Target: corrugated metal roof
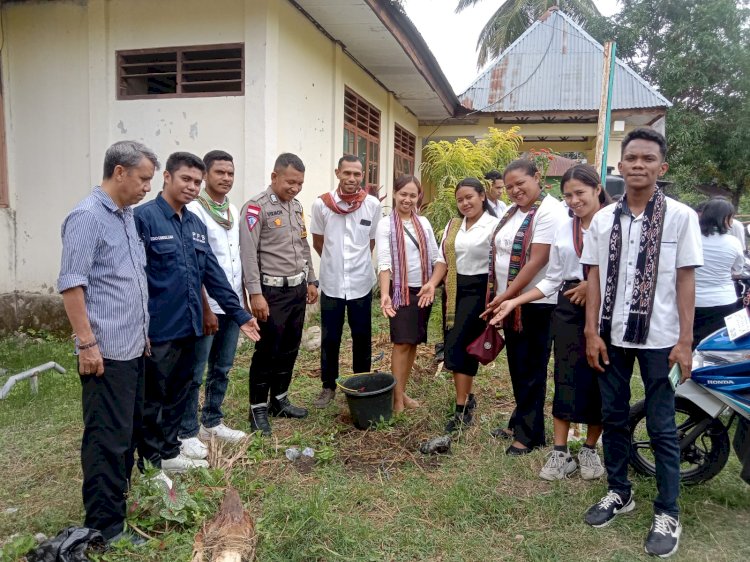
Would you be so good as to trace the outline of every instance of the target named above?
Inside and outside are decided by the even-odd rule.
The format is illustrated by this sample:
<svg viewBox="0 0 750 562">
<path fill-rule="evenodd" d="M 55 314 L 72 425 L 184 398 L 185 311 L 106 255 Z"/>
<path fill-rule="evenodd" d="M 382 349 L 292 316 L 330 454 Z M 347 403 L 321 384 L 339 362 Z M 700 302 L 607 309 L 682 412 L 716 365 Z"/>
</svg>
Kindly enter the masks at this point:
<svg viewBox="0 0 750 562">
<path fill-rule="evenodd" d="M 474 82 L 467 90 L 458 96 L 463 107 L 488 113 L 511 112 L 575 110 L 599 110 L 604 48 L 568 16 L 559 10 L 553 10 L 535 22 L 485 71 Z M 644 108 L 668 107 L 672 104 L 619 59 L 617 58 L 612 105 L 613 110 Z"/>
</svg>

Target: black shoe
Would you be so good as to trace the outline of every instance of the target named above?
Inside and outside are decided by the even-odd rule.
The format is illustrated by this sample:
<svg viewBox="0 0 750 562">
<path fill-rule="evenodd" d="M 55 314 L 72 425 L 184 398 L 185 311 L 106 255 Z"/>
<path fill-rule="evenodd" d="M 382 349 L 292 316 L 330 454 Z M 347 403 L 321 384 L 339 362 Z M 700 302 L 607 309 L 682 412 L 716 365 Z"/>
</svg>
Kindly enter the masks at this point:
<svg viewBox="0 0 750 562">
<path fill-rule="evenodd" d="M 285 395 L 281 400 L 273 399 L 271 401 L 271 405 L 269 411 L 270 416 L 281 417 L 301 419 L 307 417 L 308 413 L 307 409 L 293 405 Z"/>
<path fill-rule="evenodd" d="M 106 541 L 107 546 L 110 546 L 121 541 L 126 541 L 136 547 L 144 545 L 147 541 L 147 539 L 139 535 L 131 533 L 128 531 L 122 531 Z"/>
<path fill-rule="evenodd" d="M 268 407 L 264 406 L 254 407 L 256 408 L 251 407 L 249 417 L 250 424 L 252 432 L 260 431 L 263 436 L 271 437 L 272 433 L 271 427 L 268 418 Z"/>
<path fill-rule="evenodd" d="M 476 409 L 477 405 L 477 402 L 474 394 L 472 393 L 468 395 L 468 399 L 466 405 L 466 409 L 472 412 Z"/>
<path fill-rule="evenodd" d="M 445 427 L 445 432 L 449 434 L 454 432 L 461 431 L 472 425 L 473 421 L 473 416 L 471 411 L 467 409 L 463 412 L 456 412 L 453 417 L 448 422 Z"/>
<path fill-rule="evenodd" d="M 434 361 L 439 363 L 440 362 L 444 361 L 444 343 L 437 343 L 436 345 L 435 343 L 435 348 Z"/>
<path fill-rule="evenodd" d="M 682 528 L 678 518 L 673 517 L 665 513 L 656 513 L 644 546 L 647 554 L 657 556 L 661 558 L 666 558 L 677 552 Z"/>
<path fill-rule="evenodd" d="M 601 528 L 607 526 L 619 513 L 627 513 L 631 511 L 635 508 L 635 504 L 632 491 L 628 497 L 623 497 L 615 491 L 608 491 L 607 495 L 602 498 L 598 503 L 589 508 L 585 515 L 585 522 L 590 525 L 596 528 Z"/>
<path fill-rule="evenodd" d="M 521 456 L 532 453 L 532 448 L 521 448 L 511 445 L 505 450 L 506 455 L 511 456 Z"/>
<path fill-rule="evenodd" d="M 504 427 L 500 427 L 493 429 L 490 433 L 493 438 L 508 440 L 514 440 L 514 435 L 513 431 Z"/>
</svg>

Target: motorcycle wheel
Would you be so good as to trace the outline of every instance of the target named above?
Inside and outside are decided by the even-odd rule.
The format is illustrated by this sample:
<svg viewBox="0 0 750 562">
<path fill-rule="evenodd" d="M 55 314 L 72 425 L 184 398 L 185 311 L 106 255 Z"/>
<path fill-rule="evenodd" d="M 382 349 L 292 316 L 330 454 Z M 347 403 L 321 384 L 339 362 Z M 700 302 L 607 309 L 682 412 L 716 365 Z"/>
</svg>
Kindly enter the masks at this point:
<svg viewBox="0 0 750 562">
<path fill-rule="evenodd" d="M 686 485 L 698 484 L 709 480 L 718 474 L 726 464 L 730 453 L 730 444 L 727 429 L 719 419 L 714 419 L 681 453 L 680 474 L 681 482 Z M 645 401 L 641 400 L 632 406 L 630 412 L 630 423 L 631 443 L 630 462 L 635 471 L 645 476 L 656 476 L 655 459 L 646 427 L 646 414 Z M 710 417 L 693 403 L 681 397 L 676 397 L 675 404 L 678 439 L 680 440 L 698 424 Z"/>
</svg>

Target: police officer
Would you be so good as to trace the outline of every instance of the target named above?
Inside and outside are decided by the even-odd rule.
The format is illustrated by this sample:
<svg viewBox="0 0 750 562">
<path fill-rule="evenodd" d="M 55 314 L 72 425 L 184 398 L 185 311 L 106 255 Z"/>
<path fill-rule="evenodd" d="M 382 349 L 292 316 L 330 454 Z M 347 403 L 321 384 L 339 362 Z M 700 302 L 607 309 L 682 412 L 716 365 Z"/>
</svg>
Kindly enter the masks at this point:
<svg viewBox="0 0 750 562">
<path fill-rule="evenodd" d="M 284 153 L 277 158 L 271 177 L 271 184 L 263 193 L 247 202 L 240 213 L 244 223 L 240 228 L 240 252 L 243 268 L 244 283 L 250 297 L 251 310 L 260 323 L 261 340 L 256 344 L 249 372 L 250 390 L 250 428 L 269 436 L 271 432 L 268 416 L 305 418 L 308 410 L 291 404 L 288 392 L 301 339 L 306 303 L 314 304 L 318 297 L 318 285 L 313 268 L 302 206 L 295 198 L 302 188 L 305 168 L 300 158 L 294 154 Z"/>
</svg>

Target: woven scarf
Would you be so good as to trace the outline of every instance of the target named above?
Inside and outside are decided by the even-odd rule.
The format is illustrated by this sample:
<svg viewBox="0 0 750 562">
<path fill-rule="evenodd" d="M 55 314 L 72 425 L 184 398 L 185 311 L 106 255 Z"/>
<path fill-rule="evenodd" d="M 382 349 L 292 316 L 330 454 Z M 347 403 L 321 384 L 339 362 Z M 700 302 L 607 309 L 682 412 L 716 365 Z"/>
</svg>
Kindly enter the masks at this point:
<svg viewBox="0 0 750 562">
<path fill-rule="evenodd" d="M 526 263 L 529 253 L 533 232 L 532 226 L 534 217 L 547 194 L 546 192 L 542 191 L 527 213 L 516 234 L 512 245 L 508 272 L 508 276 L 506 288 L 510 286 Z M 512 324 L 510 317 L 505 321 L 514 331 L 518 332 L 522 331 L 521 315 L 521 310 L 518 306 L 513 313 Z M 493 239 L 511 218 L 518 212 L 519 208 L 515 203 L 506 213 L 502 218 L 493 235 Z M 513 298 L 521 292 L 510 296 Z"/>
<path fill-rule="evenodd" d="M 445 310 L 445 330 L 451 330 L 455 321 L 457 290 L 457 270 L 455 244 L 457 235 L 461 227 L 463 220 L 455 218 L 450 221 L 445 238 L 443 241 L 443 246 L 447 267 L 447 272 L 445 280 L 446 305 Z"/>
<path fill-rule="evenodd" d="M 207 193 L 205 189 L 203 189 L 196 199 L 199 203 L 220 226 L 227 230 L 231 230 L 234 220 L 231 213 L 229 198 L 225 197 L 224 202 L 220 204 L 215 202 Z M 227 219 L 222 215 L 225 211 L 227 214 Z"/>
<path fill-rule="evenodd" d="M 348 204 L 348 210 L 341 209 L 334 199 L 333 194 L 330 192 L 324 194 L 320 196 L 326 206 L 333 212 L 340 215 L 345 215 L 356 211 L 361 205 L 367 197 L 367 192 L 361 188 L 356 192 L 352 194 L 343 194 L 340 187 L 336 191 L 339 198 L 344 202 Z"/>
<path fill-rule="evenodd" d="M 572 234 L 575 253 L 578 257 L 580 259 L 582 255 L 583 245 L 583 228 L 581 219 L 577 216 L 573 217 Z M 590 265 L 582 264 L 583 274 L 583 280 L 587 280 L 590 268 Z"/>
<path fill-rule="evenodd" d="M 393 211 L 391 215 L 390 246 L 392 266 L 393 292 L 392 305 L 395 311 L 401 306 L 410 304 L 408 280 L 408 265 L 406 261 L 406 242 L 403 222 L 398 212 Z M 418 244 L 423 285 L 429 280 L 432 274 L 432 265 L 429 255 L 428 247 L 424 230 L 417 214 L 412 209 L 411 216 L 411 221 L 415 231 Z"/>
<path fill-rule="evenodd" d="M 624 337 L 624 341 L 643 345 L 647 340 L 657 281 L 660 248 L 666 208 L 666 196 L 657 188 L 645 207 L 631 301 Z M 616 297 L 622 242 L 622 231 L 620 218 L 627 200 L 627 194 L 615 206 L 612 230 L 610 236 L 606 283 L 604 294 L 600 330 L 603 338 L 608 342 L 611 335 L 612 316 Z"/>
</svg>

